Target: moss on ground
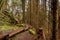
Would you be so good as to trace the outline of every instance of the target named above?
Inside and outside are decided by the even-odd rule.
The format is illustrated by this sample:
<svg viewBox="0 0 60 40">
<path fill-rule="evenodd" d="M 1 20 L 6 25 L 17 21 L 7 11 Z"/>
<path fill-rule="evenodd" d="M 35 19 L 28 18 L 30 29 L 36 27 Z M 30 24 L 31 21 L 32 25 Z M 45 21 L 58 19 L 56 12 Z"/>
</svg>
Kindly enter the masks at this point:
<svg viewBox="0 0 60 40">
<path fill-rule="evenodd" d="M 22 26 L 20 27 L 19 27 L 15 25 L 2 25 L 4 26 L 0 26 L 0 31 L 11 30 L 15 30 L 19 28 L 26 28 Z"/>
</svg>

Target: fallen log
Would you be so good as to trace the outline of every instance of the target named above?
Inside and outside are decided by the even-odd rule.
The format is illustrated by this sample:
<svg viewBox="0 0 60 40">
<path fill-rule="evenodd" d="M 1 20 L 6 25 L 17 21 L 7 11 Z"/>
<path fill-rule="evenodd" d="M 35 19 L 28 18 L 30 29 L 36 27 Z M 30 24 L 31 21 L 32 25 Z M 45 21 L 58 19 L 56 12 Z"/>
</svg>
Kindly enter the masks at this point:
<svg viewBox="0 0 60 40">
<path fill-rule="evenodd" d="M 9 36 L 9 34 L 0 34 L 0 40 L 7 40 Z"/>
<path fill-rule="evenodd" d="M 9 37 L 13 37 L 15 35 L 24 31 L 24 29 L 18 29 L 13 32 L 9 34 Z"/>
<path fill-rule="evenodd" d="M 18 34 L 26 31 L 29 30 L 30 26 L 29 27 L 26 23 L 26 28 L 20 28 L 8 34 L 1 33 L 0 36 L 0 40 L 10 40 L 10 38 Z"/>
<path fill-rule="evenodd" d="M 27 28 L 20 28 L 8 34 L 0 34 L 0 40 L 12 40 L 10 39 L 16 35 L 29 30 L 30 28 L 31 27 L 27 27 L 29 25 L 26 25 L 26 27 Z M 35 39 L 41 40 L 39 39 L 41 38 L 43 39 L 46 40 L 45 35 L 43 29 L 40 29 L 38 34 L 38 38 Z"/>
</svg>

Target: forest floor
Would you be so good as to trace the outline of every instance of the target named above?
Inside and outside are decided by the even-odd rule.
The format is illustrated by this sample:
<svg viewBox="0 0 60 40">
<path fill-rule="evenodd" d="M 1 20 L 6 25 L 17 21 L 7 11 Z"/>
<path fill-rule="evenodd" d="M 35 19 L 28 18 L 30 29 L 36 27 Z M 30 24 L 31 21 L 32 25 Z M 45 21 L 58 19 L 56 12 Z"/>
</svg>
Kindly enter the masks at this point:
<svg viewBox="0 0 60 40">
<path fill-rule="evenodd" d="M 18 27 L 14 25 L 4 25 L 0 26 L 0 33 L 1 31 L 10 30 L 15 30 L 19 28 L 20 27 Z"/>
<path fill-rule="evenodd" d="M 28 29 L 27 31 L 25 31 L 14 36 L 9 39 L 14 40 L 36 40 L 37 36 L 36 38 L 36 35 L 31 34 Z M 23 27 L 19 27 L 12 25 L 14 26 L 10 26 L 4 25 L 5 26 L 0 26 L 0 35 L 2 33 L 4 33 L 2 34 L 7 33 L 7 34 L 13 32 L 18 29 L 20 28 L 24 28 Z M 42 36 L 41 38 L 40 36 L 40 40 L 43 40 Z"/>
<path fill-rule="evenodd" d="M 29 33 L 29 30 L 26 31 L 21 33 L 20 33 L 16 35 L 9 39 L 14 40 L 34 40 L 35 36 Z M 0 26 L 0 34 L 5 34 L 8 33 L 6 34 L 13 32 L 18 29 L 21 28 L 22 30 L 23 27 L 11 26 L 3 25 L 5 26 Z"/>
</svg>

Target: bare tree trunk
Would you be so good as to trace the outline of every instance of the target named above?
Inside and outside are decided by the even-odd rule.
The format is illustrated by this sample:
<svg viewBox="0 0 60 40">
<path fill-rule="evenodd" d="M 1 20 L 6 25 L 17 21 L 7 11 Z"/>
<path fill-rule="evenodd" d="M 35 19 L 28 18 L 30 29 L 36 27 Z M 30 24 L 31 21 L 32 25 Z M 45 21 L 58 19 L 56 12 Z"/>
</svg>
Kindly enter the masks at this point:
<svg viewBox="0 0 60 40">
<path fill-rule="evenodd" d="M 51 12 L 53 16 L 53 20 L 52 31 L 52 39 L 50 40 L 56 40 L 56 33 L 57 21 L 57 4 L 58 0 L 51 0 Z"/>
<path fill-rule="evenodd" d="M 22 0 L 22 4 L 23 16 L 23 24 L 25 21 L 25 0 Z"/>
</svg>

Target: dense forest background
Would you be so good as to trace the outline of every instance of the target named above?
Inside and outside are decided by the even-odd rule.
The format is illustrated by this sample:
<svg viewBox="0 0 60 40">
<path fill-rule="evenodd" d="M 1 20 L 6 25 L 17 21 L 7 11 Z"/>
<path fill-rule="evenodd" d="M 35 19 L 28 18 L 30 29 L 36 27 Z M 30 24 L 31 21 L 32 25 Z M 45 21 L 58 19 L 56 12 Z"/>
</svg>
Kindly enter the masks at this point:
<svg viewBox="0 0 60 40">
<path fill-rule="evenodd" d="M 53 27 L 52 28 L 53 23 L 52 20 L 53 22 L 52 8 L 52 2 L 54 1 L 50 0 L 0 0 L 0 27 L 1 25 L 4 29 L 5 26 L 8 26 L 5 28 L 7 28 L 13 25 L 18 27 L 19 26 L 22 24 L 27 23 L 25 24 L 29 24 L 38 31 L 38 29 L 42 28 L 43 29 L 47 40 L 49 40 L 50 39 L 52 35 L 52 31 Z M 56 0 L 58 1 L 56 7 L 57 7 L 56 12 L 57 12 L 56 17 L 57 20 L 56 21 L 57 23 L 56 26 L 57 24 L 56 29 L 58 29 L 58 18 L 60 15 L 60 7 L 59 9 L 60 5 L 60 0 Z M 49 34 L 49 38 L 48 36 Z"/>
</svg>

